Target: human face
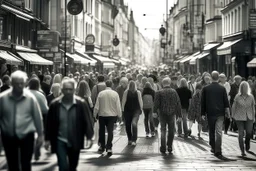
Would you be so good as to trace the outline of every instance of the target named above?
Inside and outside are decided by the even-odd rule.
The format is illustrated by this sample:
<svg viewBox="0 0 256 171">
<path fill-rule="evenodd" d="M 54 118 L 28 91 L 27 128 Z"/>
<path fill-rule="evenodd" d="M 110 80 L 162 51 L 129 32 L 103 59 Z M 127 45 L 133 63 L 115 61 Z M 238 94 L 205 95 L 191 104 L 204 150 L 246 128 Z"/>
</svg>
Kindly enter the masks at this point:
<svg viewBox="0 0 256 171">
<path fill-rule="evenodd" d="M 210 84 L 211 80 L 212 79 L 208 76 L 205 76 L 204 80 L 206 84 Z"/>
<path fill-rule="evenodd" d="M 63 84 L 62 92 L 65 98 L 70 99 L 72 99 L 73 96 L 75 91 L 74 86 L 73 87 L 72 83 L 67 82 Z"/>
<path fill-rule="evenodd" d="M 226 79 L 225 77 L 219 77 L 219 79 L 221 83 L 225 83 Z"/>
<path fill-rule="evenodd" d="M 244 96 L 245 95 L 248 93 L 248 88 L 247 84 L 243 84 L 242 89 L 241 87 L 241 92 Z"/>
<path fill-rule="evenodd" d="M 238 86 L 241 82 L 241 79 L 240 78 L 236 78 L 235 81 L 235 82 Z"/>
<path fill-rule="evenodd" d="M 16 78 L 12 79 L 13 92 L 16 94 L 22 94 L 23 92 L 24 87 L 25 89 L 25 82 L 23 78 Z"/>
</svg>

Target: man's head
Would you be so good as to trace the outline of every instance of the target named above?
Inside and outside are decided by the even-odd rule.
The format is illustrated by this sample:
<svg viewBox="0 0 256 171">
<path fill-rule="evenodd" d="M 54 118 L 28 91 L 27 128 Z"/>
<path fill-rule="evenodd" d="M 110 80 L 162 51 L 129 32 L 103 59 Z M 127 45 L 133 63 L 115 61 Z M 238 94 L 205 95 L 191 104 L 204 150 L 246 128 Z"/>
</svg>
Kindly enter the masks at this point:
<svg viewBox="0 0 256 171">
<path fill-rule="evenodd" d="M 195 81 L 195 76 L 193 75 L 191 75 L 189 79 L 190 81 L 190 82 L 194 83 Z"/>
<path fill-rule="evenodd" d="M 222 73 L 222 74 L 219 75 L 219 79 L 221 83 L 225 83 L 226 81 L 226 75 Z"/>
<path fill-rule="evenodd" d="M 111 88 L 113 86 L 113 82 L 111 80 L 107 80 L 109 81 L 106 81 L 106 87 Z"/>
<path fill-rule="evenodd" d="M 3 84 L 9 86 L 10 86 L 10 77 L 8 75 L 4 75 L 2 79 Z"/>
<path fill-rule="evenodd" d="M 49 85 L 51 84 L 51 79 L 53 78 L 49 75 L 45 75 L 44 78 L 44 82 Z"/>
<path fill-rule="evenodd" d="M 99 75 L 97 78 L 99 83 L 102 82 L 104 82 L 105 78 L 103 75 Z"/>
<path fill-rule="evenodd" d="M 140 83 L 143 77 L 143 75 L 142 74 L 138 74 L 137 77 L 137 79 Z"/>
<path fill-rule="evenodd" d="M 75 89 L 75 83 L 74 79 L 68 78 L 64 79 L 63 79 L 61 86 L 61 89 L 63 94 L 66 99 L 72 99 L 74 95 Z"/>
<path fill-rule="evenodd" d="M 171 79 L 167 77 L 163 79 L 162 82 L 163 87 L 167 87 L 170 86 L 171 82 Z"/>
<path fill-rule="evenodd" d="M 26 82 L 28 78 L 26 73 L 22 71 L 18 70 L 14 72 L 11 75 L 11 84 L 13 88 L 13 92 L 16 94 L 22 94 L 23 92 L 23 90 L 25 87 Z"/>
<path fill-rule="evenodd" d="M 213 71 L 211 75 L 213 83 L 214 82 L 218 82 L 219 78 L 219 73 L 217 71 Z"/>
<path fill-rule="evenodd" d="M 175 85 L 177 85 L 178 79 L 178 77 L 176 76 L 172 76 L 171 79 L 171 83 Z"/>
<path fill-rule="evenodd" d="M 120 85 L 124 88 L 127 88 L 129 80 L 125 77 L 122 77 L 120 81 Z"/>
<path fill-rule="evenodd" d="M 238 85 L 240 85 L 241 81 L 242 81 L 242 77 L 240 75 L 236 75 L 234 78 L 235 83 Z"/>
</svg>

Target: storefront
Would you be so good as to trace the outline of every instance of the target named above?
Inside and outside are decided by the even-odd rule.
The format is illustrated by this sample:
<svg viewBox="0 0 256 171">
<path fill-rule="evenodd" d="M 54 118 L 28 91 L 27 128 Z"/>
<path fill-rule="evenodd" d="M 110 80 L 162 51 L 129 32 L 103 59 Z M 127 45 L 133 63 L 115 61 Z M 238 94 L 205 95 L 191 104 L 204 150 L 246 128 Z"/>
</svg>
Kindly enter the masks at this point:
<svg viewBox="0 0 256 171">
<path fill-rule="evenodd" d="M 217 48 L 217 54 L 218 56 L 217 61 L 219 65 L 217 70 L 220 72 L 224 72 L 227 76 L 233 76 L 237 74 L 241 75 L 243 77 L 248 77 L 249 73 L 249 71 L 247 67 L 247 63 L 250 61 L 251 57 L 251 41 L 240 39 L 235 39 L 237 40 L 228 41 L 224 42 L 221 46 Z M 233 63 L 232 61 L 233 58 Z"/>
<path fill-rule="evenodd" d="M 0 77 L 1 77 L 5 74 L 9 74 L 15 70 L 18 69 L 24 65 L 23 60 L 19 58 L 10 52 L 2 50 L 0 50 L 0 72 L 1 70 Z"/>
</svg>

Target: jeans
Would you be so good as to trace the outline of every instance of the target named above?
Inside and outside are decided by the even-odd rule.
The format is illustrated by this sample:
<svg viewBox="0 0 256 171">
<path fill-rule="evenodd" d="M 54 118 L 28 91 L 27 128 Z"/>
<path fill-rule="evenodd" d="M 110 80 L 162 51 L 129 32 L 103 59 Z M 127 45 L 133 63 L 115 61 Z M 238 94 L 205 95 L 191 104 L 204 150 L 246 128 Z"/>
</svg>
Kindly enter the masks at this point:
<svg viewBox="0 0 256 171">
<path fill-rule="evenodd" d="M 168 148 L 172 148 L 173 140 L 174 140 L 175 130 L 175 120 L 176 116 L 174 115 L 160 115 L 161 134 L 161 145 L 160 150 L 162 151 L 166 151 L 166 138 L 167 126 L 168 128 L 168 135 L 167 144 Z"/>
<path fill-rule="evenodd" d="M 244 153 L 244 143 L 246 147 L 246 150 L 249 150 L 250 148 L 250 140 L 252 136 L 253 126 L 253 120 L 249 120 L 245 121 L 236 121 L 236 122 L 238 129 L 238 139 L 240 148 L 242 153 Z M 244 129 L 246 133 L 245 144 L 243 138 L 244 136 Z"/>
<path fill-rule="evenodd" d="M 9 171 L 31 171 L 31 161 L 33 153 L 34 145 L 34 133 L 31 133 L 27 135 L 22 139 L 18 139 L 17 137 L 9 137 L 5 135 L 2 134 L 2 140 L 8 165 Z M 20 166 L 21 164 L 21 168 L 20 170 Z"/>
<path fill-rule="evenodd" d="M 152 113 L 153 115 L 153 109 L 143 109 L 145 117 L 144 120 L 144 124 L 146 133 L 149 134 L 150 132 L 154 132 L 155 130 L 153 118 Z M 150 128 L 149 130 L 149 126 L 150 124 Z"/>
<path fill-rule="evenodd" d="M 225 127 L 225 131 L 224 129 L 225 133 L 227 133 L 230 125 L 230 119 L 225 117 L 224 123 Z"/>
<path fill-rule="evenodd" d="M 100 115 L 99 120 L 99 125 L 100 123 L 99 132 L 100 132 L 99 137 L 99 141 L 101 145 L 101 146 L 103 149 L 107 148 L 107 150 L 110 149 L 112 149 L 113 133 L 114 128 L 114 124 L 117 120 L 117 117 L 101 117 Z M 105 145 L 105 126 L 107 129 L 108 134 L 107 145 Z"/>
<path fill-rule="evenodd" d="M 59 171 L 76 171 L 76 169 L 78 165 L 79 158 L 80 152 L 80 150 L 75 150 L 71 148 L 73 147 L 68 147 L 67 143 L 63 142 L 64 141 L 57 140 L 57 147 L 56 152 L 58 161 Z"/>
<path fill-rule="evenodd" d="M 182 121 L 177 123 L 178 127 L 178 134 L 182 134 L 182 124 L 183 126 L 184 135 L 187 135 L 188 129 L 187 121 L 188 115 L 188 113 L 186 109 L 182 109 L 181 113 L 182 111 Z"/>
<path fill-rule="evenodd" d="M 128 137 L 128 141 L 132 141 L 135 142 L 137 141 L 138 127 L 137 129 L 138 125 L 138 122 L 140 114 L 141 113 L 135 112 L 125 112 L 125 122 L 127 137 Z"/>
<path fill-rule="evenodd" d="M 214 150 L 215 154 L 220 154 L 222 153 L 221 149 L 222 141 L 222 131 L 224 119 L 224 116 L 220 116 L 216 117 L 208 117 L 209 133 L 209 143 L 212 149 Z"/>
</svg>

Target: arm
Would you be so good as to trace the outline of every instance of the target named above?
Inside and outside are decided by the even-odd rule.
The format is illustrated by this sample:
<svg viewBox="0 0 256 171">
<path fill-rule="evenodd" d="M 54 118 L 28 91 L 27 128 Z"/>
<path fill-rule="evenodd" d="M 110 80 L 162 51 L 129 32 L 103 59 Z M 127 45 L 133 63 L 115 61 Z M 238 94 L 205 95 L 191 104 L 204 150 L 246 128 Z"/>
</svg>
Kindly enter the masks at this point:
<svg viewBox="0 0 256 171">
<path fill-rule="evenodd" d="M 32 106 L 31 106 L 33 110 L 33 115 L 32 113 L 34 122 L 38 135 L 38 136 L 42 136 L 43 134 L 43 127 L 42 116 L 41 111 L 39 105 L 34 97 L 32 100 L 31 98 L 32 102 Z"/>
<path fill-rule="evenodd" d="M 98 85 L 95 85 L 92 90 L 91 98 L 93 103 L 94 104 L 95 104 L 97 99 L 96 100 L 97 92 L 97 87 L 96 86 Z"/>
<path fill-rule="evenodd" d="M 96 101 L 96 103 L 94 107 L 94 117 L 96 118 L 98 114 L 99 110 L 99 103 L 100 93 Z"/>
<path fill-rule="evenodd" d="M 93 108 L 93 103 L 91 97 L 88 97 L 88 101 L 90 108 Z"/>
<path fill-rule="evenodd" d="M 231 111 L 232 115 L 232 118 L 234 118 L 236 112 L 237 102 L 237 98 L 235 98 L 232 106 L 232 113 Z"/>
<path fill-rule="evenodd" d="M 116 96 L 116 106 L 117 104 L 116 108 L 117 106 L 117 111 L 118 117 L 120 117 L 121 119 L 122 115 L 121 104 L 120 99 L 118 93 Z"/>
<path fill-rule="evenodd" d="M 155 95 L 154 105 L 153 109 L 154 108 L 153 112 L 156 113 L 157 113 L 157 109 L 158 110 L 160 106 L 160 101 L 159 96 L 160 96 L 158 91 Z"/>
<path fill-rule="evenodd" d="M 205 88 L 203 88 L 201 95 L 201 116 L 205 116 L 206 114 L 206 103 L 205 92 Z"/>
<path fill-rule="evenodd" d="M 181 108 L 182 108 L 179 96 L 177 92 L 175 90 L 175 93 L 176 105 L 175 104 L 176 108 L 176 112 L 178 113 L 176 113 L 179 118 L 183 117 L 182 116 L 181 112 Z"/>
<path fill-rule="evenodd" d="M 141 111 L 143 108 L 143 102 L 142 98 L 141 93 L 140 91 L 136 91 L 138 92 L 138 98 L 140 106 Z"/>
<path fill-rule="evenodd" d="M 253 94 L 252 97 L 252 105 L 253 117 L 254 122 L 255 120 L 255 100 Z"/>
<path fill-rule="evenodd" d="M 124 111 L 125 106 L 127 98 L 127 95 L 128 91 L 126 90 L 123 95 L 122 104 L 122 111 Z"/>
<path fill-rule="evenodd" d="M 81 103 L 82 107 L 82 111 L 83 109 L 82 113 L 81 113 L 84 118 L 83 124 L 85 125 L 85 134 L 88 140 L 91 140 L 94 134 L 94 120 L 93 120 L 91 112 L 89 107 L 83 100 Z"/>
</svg>

